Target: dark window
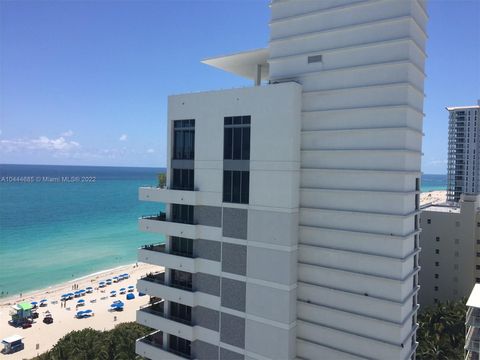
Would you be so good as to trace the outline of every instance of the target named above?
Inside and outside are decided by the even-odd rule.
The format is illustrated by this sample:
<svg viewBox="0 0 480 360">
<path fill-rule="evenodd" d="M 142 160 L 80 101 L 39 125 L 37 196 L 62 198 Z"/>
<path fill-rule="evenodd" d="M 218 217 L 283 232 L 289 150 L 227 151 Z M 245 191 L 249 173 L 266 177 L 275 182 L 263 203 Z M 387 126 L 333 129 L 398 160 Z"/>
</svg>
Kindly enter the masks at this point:
<svg viewBox="0 0 480 360">
<path fill-rule="evenodd" d="M 434 303 L 438 303 L 438 299 L 436 298 L 434 298 Z"/>
<path fill-rule="evenodd" d="M 477 252 L 476 255 L 478 257 L 480 257 L 480 252 Z"/>
<path fill-rule="evenodd" d="M 437 279 L 439 278 L 439 274 L 435 274 L 434 276 L 436 280 Z"/>
<path fill-rule="evenodd" d="M 171 217 L 173 222 L 189 224 L 193 224 L 194 222 L 194 206 L 188 205 L 172 204 L 171 211 L 172 209 L 172 215 Z"/>
<path fill-rule="evenodd" d="M 177 287 L 186 289 L 191 290 L 192 288 L 192 274 L 187 272 L 176 270 L 171 270 L 171 284 L 173 287 Z"/>
<path fill-rule="evenodd" d="M 435 266 L 438 267 L 439 266 L 439 262 L 435 262 Z"/>
<path fill-rule="evenodd" d="M 194 188 L 194 170 L 192 169 L 173 169 L 172 189 L 183 190 L 193 190 Z"/>
<path fill-rule="evenodd" d="M 480 283 L 480 278 L 476 278 L 476 282 L 479 283 Z"/>
<path fill-rule="evenodd" d="M 250 116 L 237 116 L 233 117 L 224 117 L 224 159 L 229 160 L 250 160 Z"/>
<path fill-rule="evenodd" d="M 434 291 L 438 291 L 438 286 L 435 286 L 434 289 Z"/>
<path fill-rule="evenodd" d="M 427 224 L 431 224 L 431 219 L 427 219 Z"/>
<path fill-rule="evenodd" d="M 480 270 L 480 265 L 476 265 L 476 269 L 479 270 Z"/>
<path fill-rule="evenodd" d="M 435 253 L 438 254 L 439 254 L 439 249 L 435 249 Z"/>
<path fill-rule="evenodd" d="M 191 355 L 191 342 L 188 340 L 169 334 L 169 349 L 173 351 L 187 356 L 188 357 L 192 356 Z"/>
<path fill-rule="evenodd" d="M 478 239 L 476 240 L 477 244 L 480 244 L 480 239 Z"/>
<path fill-rule="evenodd" d="M 308 56 L 308 61 L 309 65 L 311 63 L 322 62 L 322 55 L 311 55 L 313 56 Z"/>
<path fill-rule="evenodd" d="M 440 241 L 440 237 L 436 237 L 436 241 L 439 242 Z"/>
<path fill-rule="evenodd" d="M 249 171 L 230 171 L 224 170 L 223 187 L 223 200 L 224 202 L 249 204 Z"/>
<path fill-rule="evenodd" d="M 181 159 L 194 160 L 194 148 L 195 126 L 195 120 L 174 120 L 173 151 L 173 159 Z"/>
<path fill-rule="evenodd" d="M 192 317 L 192 308 L 189 306 L 181 304 L 174 302 L 170 302 L 170 317 L 175 320 L 178 320 L 182 322 L 191 323 Z"/>
<path fill-rule="evenodd" d="M 179 237 L 171 237 L 171 253 L 183 256 L 192 257 L 193 255 L 193 240 L 191 239 Z"/>
</svg>

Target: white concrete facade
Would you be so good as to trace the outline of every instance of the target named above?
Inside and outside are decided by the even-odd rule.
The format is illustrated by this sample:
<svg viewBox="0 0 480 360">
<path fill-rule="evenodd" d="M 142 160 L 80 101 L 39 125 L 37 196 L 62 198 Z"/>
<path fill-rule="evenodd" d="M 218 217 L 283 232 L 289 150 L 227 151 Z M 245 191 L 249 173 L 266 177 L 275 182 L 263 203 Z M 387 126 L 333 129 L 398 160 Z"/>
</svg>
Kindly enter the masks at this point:
<svg viewBox="0 0 480 360">
<path fill-rule="evenodd" d="M 433 205 L 422 208 L 421 219 L 422 232 L 420 236 L 420 244 L 422 248 L 420 263 L 421 268 L 419 280 L 421 287 L 419 299 L 421 304 L 426 306 L 449 300 L 456 300 L 468 296 L 475 283 L 480 281 L 480 196 L 462 194 L 459 202 L 454 204 Z"/>
<path fill-rule="evenodd" d="M 192 342 L 191 357 L 225 359 L 409 359 L 415 357 L 418 301 L 419 202 L 423 109 L 423 89 L 427 15 L 424 1 L 285 0 L 271 2 L 271 36 L 268 49 L 207 60 L 207 64 L 265 83 L 257 87 L 171 96 L 169 100 L 167 185 L 172 183 L 172 171 L 180 166 L 194 166 L 194 191 L 168 189 L 140 189 L 140 199 L 167 203 L 166 215 L 139 220 L 142 230 L 166 233 L 167 242 L 162 254 L 151 254 L 149 249 L 140 250 L 139 259 L 166 267 L 165 277 L 157 281 L 141 280 L 138 285 L 139 290 L 171 302 L 214 311 L 218 338 L 195 337 L 193 328 L 184 337 Z M 249 171 L 249 200 L 246 205 L 223 201 L 223 176 L 232 164 L 223 157 L 224 117 L 250 115 L 250 156 L 248 162 L 236 163 Z M 195 159 L 190 163 L 173 159 L 172 150 L 174 120 L 195 119 Z M 205 218 L 191 224 L 173 223 L 169 203 L 191 205 L 200 212 L 207 208 L 212 215 L 219 208 L 219 223 L 203 222 Z M 200 258 L 183 260 L 171 252 L 172 236 L 190 238 L 199 244 Z M 187 291 L 172 288 L 168 269 L 187 271 L 194 274 L 194 288 Z M 157 321 L 141 313 L 138 321 L 163 332 L 162 352 L 169 347 L 166 334 L 180 330 L 164 319 Z M 202 258 L 206 244 L 219 244 L 221 256 L 215 260 Z M 137 347 L 145 357 L 152 347 L 145 342 Z M 219 290 L 205 289 L 206 284 L 217 279 Z M 244 259 L 244 269 L 239 271 L 239 259 Z M 204 326 L 194 321 L 191 328 Z"/>
<path fill-rule="evenodd" d="M 459 202 L 461 193 L 472 194 L 476 194 L 480 193 L 480 163 L 479 159 L 480 143 L 479 139 L 480 133 L 480 123 L 476 126 L 480 116 L 480 99 L 478 106 L 450 107 L 445 108 L 449 111 L 449 130 L 448 153 L 448 183 L 447 200 L 450 202 Z"/>
</svg>

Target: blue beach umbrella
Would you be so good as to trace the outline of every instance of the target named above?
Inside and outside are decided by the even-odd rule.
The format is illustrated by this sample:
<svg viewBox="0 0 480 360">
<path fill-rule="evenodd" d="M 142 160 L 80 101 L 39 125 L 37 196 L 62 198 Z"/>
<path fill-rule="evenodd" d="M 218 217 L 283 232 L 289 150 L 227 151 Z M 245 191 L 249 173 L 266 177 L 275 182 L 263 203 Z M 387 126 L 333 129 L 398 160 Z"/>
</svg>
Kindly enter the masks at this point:
<svg viewBox="0 0 480 360">
<path fill-rule="evenodd" d="M 135 299 L 135 295 L 133 293 L 129 293 L 126 295 L 126 299 L 129 300 L 131 300 Z"/>
<path fill-rule="evenodd" d="M 40 300 L 40 304 L 41 303 L 47 302 L 47 299 L 44 299 Z"/>
<path fill-rule="evenodd" d="M 79 317 L 83 317 L 84 311 L 79 311 L 76 313 L 76 317 L 81 318 Z"/>
<path fill-rule="evenodd" d="M 85 303 L 85 300 L 83 299 L 81 299 L 76 302 L 78 303 Z"/>
<path fill-rule="evenodd" d="M 37 306 L 36 305 L 39 303 L 35 301 L 34 301 L 30 303 L 32 304 L 31 305 Z"/>
</svg>

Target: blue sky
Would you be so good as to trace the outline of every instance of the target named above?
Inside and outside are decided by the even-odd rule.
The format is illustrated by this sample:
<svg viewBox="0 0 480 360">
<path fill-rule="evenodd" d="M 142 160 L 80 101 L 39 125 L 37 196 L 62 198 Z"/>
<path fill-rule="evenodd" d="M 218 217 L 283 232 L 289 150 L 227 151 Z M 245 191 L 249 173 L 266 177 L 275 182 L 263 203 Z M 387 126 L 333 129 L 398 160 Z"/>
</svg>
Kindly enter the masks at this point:
<svg viewBox="0 0 480 360">
<path fill-rule="evenodd" d="M 0 5 L 0 163 L 97 165 L 165 166 L 167 98 L 169 94 L 251 85 L 247 81 L 199 63 L 202 58 L 266 46 L 268 41 L 269 1 L 224 1 L 2 1 Z M 423 172 L 428 173 L 446 173 L 447 121 L 446 105 L 474 105 L 480 96 L 480 1 L 431 1 L 428 6 L 430 14 L 425 109 Z"/>
</svg>

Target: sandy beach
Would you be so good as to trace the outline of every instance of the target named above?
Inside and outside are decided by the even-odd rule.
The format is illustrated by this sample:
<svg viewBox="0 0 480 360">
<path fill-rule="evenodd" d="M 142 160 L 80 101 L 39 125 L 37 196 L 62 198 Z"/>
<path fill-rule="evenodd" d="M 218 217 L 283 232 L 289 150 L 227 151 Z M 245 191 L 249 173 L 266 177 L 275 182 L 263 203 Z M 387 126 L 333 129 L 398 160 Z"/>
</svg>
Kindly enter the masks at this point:
<svg viewBox="0 0 480 360">
<path fill-rule="evenodd" d="M 162 269 L 157 266 L 142 263 L 138 263 L 138 267 L 133 264 L 108 270 L 48 288 L 19 296 L 2 299 L 0 305 L 0 339 L 13 335 L 19 335 L 24 337 L 25 349 L 16 353 L 7 355 L 1 354 L 0 359 L 29 359 L 50 349 L 62 337 L 70 331 L 83 329 L 88 327 L 99 330 L 111 330 L 117 323 L 135 321 L 136 311 L 140 306 L 148 303 L 149 296 L 138 297 L 138 292 L 134 290 L 135 300 L 126 300 L 124 295 L 118 294 L 120 288 L 132 285 L 136 286 L 136 281 L 147 273 Z M 94 317 L 79 319 L 75 318 L 77 298 L 67 302 L 67 307 L 63 308 L 59 300 L 62 294 L 72 292 L 72 284 L 77 284 L 79 289 L 84 289 L 89 286 L 97 289 L 99 281 L 127 272 L 131 278 L 110 285 L 102 289 L 95 290 L 90 294 L 80 297 L 85 300 L 85 305 L 77 309 L 79 310 L 93 309 Z M 27 329 L 15 328 L 9 325 L 11 306 L 24 301 L 28 302 L 37 301 L 48 299 L 48 305 L 37 309 L 39 316 L 34 322 L 32 327 Z M 113 312 L 109 311 L 110 306 L 114 300 L 121 300 L 126 304 L 123 312 Z M 54 320 L 52 324 L 43 323 L 44 313 L 49 310 Z M 111 290 L 117 290 L 117 297 L 109 297 Z M 95 303 L 90 301 L 96 299 Z"/>
<path fill-rule="evenodd" d="M 440 191 L 439 191 L 422 192 L 420 196 L 420 201 L 421 205 L 434 204 L 438 204 L 445 203 L 446 201 L 446 193 L 445 189 Z"/>
</svg>

